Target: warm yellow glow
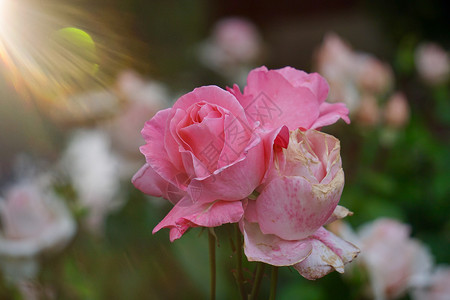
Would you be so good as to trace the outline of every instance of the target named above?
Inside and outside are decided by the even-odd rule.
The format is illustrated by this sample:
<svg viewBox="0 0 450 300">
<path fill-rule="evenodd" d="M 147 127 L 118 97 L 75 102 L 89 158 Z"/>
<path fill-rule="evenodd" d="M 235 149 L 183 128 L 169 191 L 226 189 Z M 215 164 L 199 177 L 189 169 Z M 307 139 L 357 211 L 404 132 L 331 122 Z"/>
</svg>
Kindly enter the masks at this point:
<svg viewBox="0 0 450 300">
<path fill-rule="evenodd" d="M 67 112 L 79 111 L 80 103 L 73 100 L 77 94 L 83 94 L 91 90 L 98 90 L 106 87 L 111 84 L 116 72 L 120 71 L 121 67 L 120 60 L 116 59 L 121 52 L 120 47 L 113 38 L 118 35 L 110 33 L 108 27 L 100 27 L 101 23 L 96 22 L 97 16 L 90 16 L 88 12 L 77 9 L 69 5 L 58 5 L 46 6 L 45 1 L 31 0 L 0 0 L 0 69 L 18 92 L 26 98 L 35 101 L 44 111 L 61 118 L 70 118 Z M 91 33 L 88 28 L 81 28 L 74 24 L 89 24 L 96 34 Z"/>
</svg>

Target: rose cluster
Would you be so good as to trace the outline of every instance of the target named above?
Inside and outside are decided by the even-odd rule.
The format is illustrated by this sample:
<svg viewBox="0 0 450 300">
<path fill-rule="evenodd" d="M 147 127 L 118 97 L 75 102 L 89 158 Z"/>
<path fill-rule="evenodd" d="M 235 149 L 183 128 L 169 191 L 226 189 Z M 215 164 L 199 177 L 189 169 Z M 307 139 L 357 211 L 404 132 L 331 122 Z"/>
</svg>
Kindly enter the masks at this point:
<svg viewBox="0 0 450 300">
<path fill-rule="evenodd" d="M 163 197 L 173 203 L 174 207 L 154 229 L 154 233 L 163 228 L 170 228 L 170 241 L 178 239 L 191 227 L 215 227 L 227 223 L 238 223 L 244 238 L 244 251 L 249 261 L 259 261 L 277 266 L 292 266 L 303 276 L 309 279 L 319 278 L 334 270 L 343 272 L 344 265 L 352 260 L 359 251 L 356 247 L 327 231 L 323 226 L 350 213 L 347 209 L 338 205 L 344 184 L 344 175 L 341 162 L 339 140 L 330 135 L 318 131 L 321 127 L 335 123 L 341 118 L 349 124 L 348 110 L 343 103 L 325 103 L 329 88 L 326 80 L 316 73 L 310 74 L 290 67 L 274 70 L 261 67 L 250 71 L 247 80 L 247 85 L 242 92 L 237 85 L 224 90 L 216 86 L 206 86 L 198 88 L 180 97 L 171 108 L 160 111 L 146 123 L 142 131 L 146 144 L 140 148 L 146 159 L 146 163 L 135 175 L 132 180 L 135 186 L 146 194 Z"/>
</svg>

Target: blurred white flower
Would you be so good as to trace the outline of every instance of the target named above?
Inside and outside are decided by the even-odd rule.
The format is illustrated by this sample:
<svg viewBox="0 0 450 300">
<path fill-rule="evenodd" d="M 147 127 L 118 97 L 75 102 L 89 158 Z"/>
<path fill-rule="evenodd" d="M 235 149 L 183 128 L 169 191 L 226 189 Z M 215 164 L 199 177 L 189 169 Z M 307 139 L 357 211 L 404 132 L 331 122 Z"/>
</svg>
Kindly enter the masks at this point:
<svg viewBox="0 0 450 300">
<path fill-rule="evenodd" d="M 35 276 L 38 270 L 37 255 L 46 252 L 58 250 L 65 246 L 75 233 L 76 225 L 70 213 L 62 201 L 55 196 L 48 188 L 39 182 L 27 180 L 16 184 L 9 188 L 4 199 L 0 199 L 0 214 L 2 225 L 0 233 L 0 261 L 2 269 L 8 279 L 12 281 L 18 281 Z"/>
<path fill-rule="evenodd" d="M 443 83 L 448 80 L 450 73 L 450 59 L 448 54 L 443 48 L 438 45 L 434 43 L 423 43 L 418 46 L 415 52 L 415 63 L 419 74 L 423 79 L 423 80 L 432 85 Z"/>
<path fill-rule="evenodd" d="M 100 130 L 79 130 L 74 133 L 64 154 L 62 160 L 62 167 L 68 173 L 81 205 L 81 206 L 88 209 L 87 222 L 88 227 L 94 231 L 100 230 L 103 224 L 104 218 L 109 211 L 117 207 L 121 203 L 117 197 L 120 186 L 120 182 L 119 157 L 112 152 L 109 137 L 106 133 Z"/>
<path fill-rule="evenodd" d="M 361 254 L 357 259 L 358 263 L 366 268 L 370 277 L 371 293 L 374 299 L 378 300 L 391 299 L 395 299 L 402 296 L 409 290 L 420 287 L 424 287 L 429 283 L 432 266 L 433 266 L 432 257 L 427 248 L 417 240 L 410 238 L 410 230 L 409 226 L 392 219 L 381 218 L 376 220 L 361 227 L 357 234 L 353 233 L 349 226 L 344 225 L 338 227 L 339 234 L 356 245 L 361 249 Z"/>
</svg>

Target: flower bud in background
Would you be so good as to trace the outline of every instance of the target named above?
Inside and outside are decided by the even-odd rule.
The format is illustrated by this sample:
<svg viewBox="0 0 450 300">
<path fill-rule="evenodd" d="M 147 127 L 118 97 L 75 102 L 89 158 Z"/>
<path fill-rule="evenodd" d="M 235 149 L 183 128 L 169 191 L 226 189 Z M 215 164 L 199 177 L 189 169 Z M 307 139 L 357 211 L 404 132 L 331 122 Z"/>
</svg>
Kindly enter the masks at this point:
<svg viewBox="0 0 450 300">
<path fill-rule="evenodd" d="M 366 268 L 370 279 L 370 287 L 369 291 L 375 300 L 395 299 L 402 296 L 412 288 L 424 287 L 429 283 L 431 270 L 433 264 L 431 255 L 426 247 L 418 241 L 409 237 L 410 233 L 410 229 L 408 225 L 399 222 L 395 220 L 382 218 L 365 225 L 355 235 L 348 226 L 341 226 L 342 231 L 340 235 L 349 239 L 361 249 L 361 254 L 356 261 Z"/>
<path fill-rule="evenodd" d="M 435 85 L 443 83 L 447 81 L 449 77 L 450 73 L 450 61 L 448 53 L 444 49 L 438 45 L 434 43 L 423 43 L 418 46 L 415 52 L 415 62 L 417 70 L 422 79 L 426 82 L 431 85 Z"/>
<path fill-rule="evenodd" d="M 409 119 L 410 111 L 408 102 L 404 94 L 400 92 L 397 92 L 391 96 L 388 101 L 384 109 L 384 119 L 387 125 L 394 128 L 400 128 L 404 126 L 408 123 Z"/>
<path fill-rule="evenodd" d="M 351 244 L 339 238 L 322 227 L 326 224 L 350 214 L 345 208 L 338 206 L 344 183 L 344 175 L 341 164 L 339 140 L 330 135 L 313 130 L 306 131 L 296 130 L 290 133 L 289 146 L 285 149 L 276 147 L 273 167 L 256 200 L 248 200 L 244 218 L 241 222 L 241 227 L 244 237 L 244 251 L 249 261 L 259 261 L 278 266 L 292 266 L 303 276 L 308 279 L 317 279 L 335 270 L 342 273 L 344 269 L 344 265 L 348 263 L 358 254 L 359 250 Z"/>
<path fill-rule="evenodd" d="M 110 210 L 116 208 L 121 202 L 117 199 L 120 186 L 119 175 L 120 177 L 120 160 L 111 150 L 111 144 L 108 136 L 105 132 L 98 130 L 80 130 L 74 133 L 62 158 L 61 166 L 68 175 L 77 194 L 80 206 L 87 209 L 87 226 L 95 232 L 100 231 L 103 224 L 104 218 Z"/>
<path fill-rule="evenodd" d="M 365 126 L 372 127 L 379 123 L 380 117 L 380 110 L 378 102 L 376 98 L 373 95 L 367 94 L 363 96 L 358 108 L 356 117 L 358 124 Z"/>
<path fill-rule="evenodd" d="M 73 236 L 76 228 L 75 224 L 70 213 L 62 201 L 40 183 L 27 180 L 14 185 L 7 190 L 4 199 L 0 199 L 0 215 L 2 227 L 0 234 L 0 263 L 5 276 L 14 282 L 34 277 L 38 271 L 37 256 L 45 252 L 55 251 L 63 248 Z"/>
</svg>

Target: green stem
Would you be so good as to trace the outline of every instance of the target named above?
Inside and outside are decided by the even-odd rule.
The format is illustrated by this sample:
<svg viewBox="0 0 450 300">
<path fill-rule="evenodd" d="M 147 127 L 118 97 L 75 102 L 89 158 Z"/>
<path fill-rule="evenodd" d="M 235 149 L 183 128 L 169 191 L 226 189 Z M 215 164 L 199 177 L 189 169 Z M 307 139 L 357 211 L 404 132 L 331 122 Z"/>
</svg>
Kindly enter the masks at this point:
<svg viewBox="0 0 450 300">
<path fill-rule="evenodd" d="M 211 231 L 211 230 L 212 229 L 208 230 L 209 250 L 210 258 L 209 256 L 210 264 L 210 299 L 213 300 L 215 299 L 216 289 L 216 268 L 215 247 L 215 237 Z"/>
<path fill-rule="evenodd" d="M 239 290 L 242 300 L 247 300 L 247 297 L 246 292 L 244 286 L 244 282 L 242 266 L 242 237 L 239 228 L 238 224 L 235 225 L 236 248 L 237 272 L 237 282 Z"/>
<path fill-rule="evenodd" d="M 259 262 L 257 264 L 255 277 L 254 280 L 252 289 L 251 294 L 249 298 L 249 300 L 255 300 L 257 299 L 260 286 L 262 278 L 264 274 L 265 263 Z"/>
<path fill-rule="evenodd" d="M 276 292 L 278 277 L 278 268 L 277 266 L 273 266 L 272 269 L 271 281 L 270 292 L 269 300 L 275 300 L 276 296 Z"/>
</svg>

